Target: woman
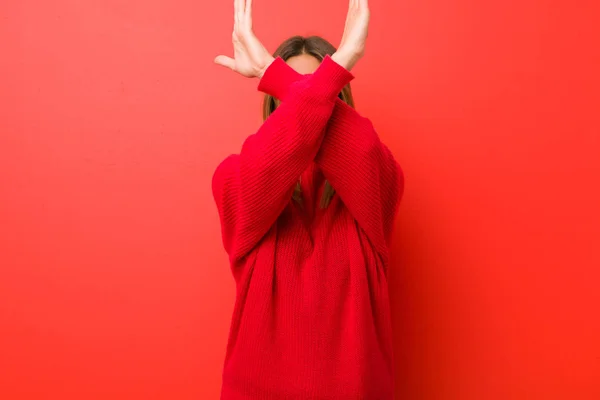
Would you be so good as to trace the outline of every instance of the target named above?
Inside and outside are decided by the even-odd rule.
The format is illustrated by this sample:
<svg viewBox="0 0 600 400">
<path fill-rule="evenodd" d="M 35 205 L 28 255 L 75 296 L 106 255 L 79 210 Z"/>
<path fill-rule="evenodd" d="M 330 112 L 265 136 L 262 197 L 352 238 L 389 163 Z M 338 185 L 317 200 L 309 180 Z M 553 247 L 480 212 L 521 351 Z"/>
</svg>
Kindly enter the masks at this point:
<svg viewBox="0 0 600 400">
<path fill-rule="evenodd" d="M 234 58 L 219 56 L 214 61 L 248 78 L 260 78 L 259 89 L 267 94 L 264 107 L 266 120 L 258 132 L 246 140 L 239 155 L 231 155 L 218 166 L 213 179 L 213 192 L 220 215 L 224 246 L 229 255 L 237 289 L 237 295 L 223 375 L 222 399 L 278 399 L 295 400 L 318 399 L 359 399 L 378 400 L 393 399 L 392 342 L 387 283 L 388 251 L 393 222 L 403 189 L 403 174 L 389 150 L 381 143 L 370 122 L 353 109 L 349 83 L 353 78 L 350 71 L 363 54 L 369 19 L 367 0 L 352 0 L 341 45 L 337 51 L 322 38 L 294 38 L 286 41 L 272 57 L 252 32 L 251 0 L 235 0 Z"/>
</svg>

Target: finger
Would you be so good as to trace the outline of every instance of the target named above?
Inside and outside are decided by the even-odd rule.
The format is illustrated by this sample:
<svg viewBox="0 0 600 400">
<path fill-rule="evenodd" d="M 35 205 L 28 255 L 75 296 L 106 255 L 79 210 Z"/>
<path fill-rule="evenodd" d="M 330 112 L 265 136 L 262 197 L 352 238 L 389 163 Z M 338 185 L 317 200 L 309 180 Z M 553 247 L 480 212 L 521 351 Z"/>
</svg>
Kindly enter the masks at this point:
<svg viewBox="0 0 600 400">
<path fill-rule="evenodd" d="M 357 8 L 358 5 L 358 1 L 360 0 L 350 0 L 349 8 L 351 9 L 353 8 Z"/>
<path fill-rule="evenodd" d="M 242 21 L 244 12 L 244 0 L 234 0 L 234 16 L 235 20 L 238 24 Z"/>
<path fill-rule="evenodd" d="M 220 55 L 215 58 L 214 62 L 217 64 L 235 71 L 235 60 L 229 57 L 222 55 Z"/>
<path fill-rule="evenodd" d="M 368 0 L 359 0 L 360 4 L 360 6 L 364 8 L 368 8 L 369 7 Z"/>
<path fill-rule="evenodd" d="M 249 24 L 250 27 L 252 23 L 252 0 L 246 0 L 246 20 Z"/>
</svg>

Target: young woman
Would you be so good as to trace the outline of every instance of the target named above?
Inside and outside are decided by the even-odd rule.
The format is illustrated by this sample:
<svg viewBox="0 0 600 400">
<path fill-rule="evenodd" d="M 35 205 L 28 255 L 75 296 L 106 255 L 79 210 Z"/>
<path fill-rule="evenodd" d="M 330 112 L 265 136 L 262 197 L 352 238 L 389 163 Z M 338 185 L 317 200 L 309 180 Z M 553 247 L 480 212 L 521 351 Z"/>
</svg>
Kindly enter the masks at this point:
<svg viewBox="0 0 600 400">
<path fill-rule="evenodd" d="M 371 123 L 354 111 L 349 82 L 354 78 L 349 71 L 363 55 L 369 20 L 368 0 L 352 0 L 341 45 L 338 51 L 323 39 L 294 37 L 286 41 L 272 57 L 252 32 L 252 0 L 235 0 L 234 58 L 219 56 L 214 61 L 248 78 L 260 78 L 259 89 L 267 94 L 264 105 L 265 121 L 259 131 L 246 140 L 239 154 L 230 156 L 219 165 L 213 179 L 213 193 L 219 210 L 224 246 L 229 256 L 237 290 L 237 295 L 223 375 L 222 400 L 305 400 L 309 399 L 384 400 L 393 399 L 393 374 L 392 341 L 387 282 L 389 241 L 397 208 L 403 189 L 403 173 L 389 150 L 382 144 Z"/>
</svg>

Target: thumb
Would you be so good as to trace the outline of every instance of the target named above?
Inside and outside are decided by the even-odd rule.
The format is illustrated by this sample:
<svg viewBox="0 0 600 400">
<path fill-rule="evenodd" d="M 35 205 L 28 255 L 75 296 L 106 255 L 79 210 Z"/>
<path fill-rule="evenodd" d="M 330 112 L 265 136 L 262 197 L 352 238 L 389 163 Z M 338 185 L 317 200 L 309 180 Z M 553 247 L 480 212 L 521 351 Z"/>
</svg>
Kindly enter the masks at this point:
<svg viewBox="0 0 600 400">
<path fill-rule="evenodd" d="M 222 55 L 218 55 L 214 60 L 215 63 L 235 71 L 235 60 L 229 57 Z"/>
</svg>

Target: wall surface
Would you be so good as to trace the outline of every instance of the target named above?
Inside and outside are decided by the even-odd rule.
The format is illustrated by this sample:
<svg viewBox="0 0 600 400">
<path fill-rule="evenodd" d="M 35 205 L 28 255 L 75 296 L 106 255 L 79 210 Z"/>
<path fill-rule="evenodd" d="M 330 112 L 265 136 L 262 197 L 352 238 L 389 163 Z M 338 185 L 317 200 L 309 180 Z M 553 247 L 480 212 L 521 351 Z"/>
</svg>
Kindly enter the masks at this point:
<svg viewBox="0 0 600 400">
<path fill-rule="evenodd" d="M 238 150 L 243 139 L 260 125 L 260 96 L 255 83 L 211 64 L 215 55 L 231 52 L 232 1 L 102 0 L 4 1 L 0 2 L 0 399 L 217 399 L 234 292 L 210 189 L 211 174 L 221 158 Z M 354 87 L 359 111 L 370 118 L 406 170 L 406 190 L 393 247 L 394 266 L 390 278 L 396 346 L 398 399 L 448 400 L 515 399 L 600 399 L 600 94 L 599 5 L 594 1 L 371 0 L 373 21 L 366 58 L 356 67 Z M 270 50 L 290 34 L 320 34 L 337 43 L 344 23 L 347 0 L 255 1 L 255 28 Z"/>
</svg>

